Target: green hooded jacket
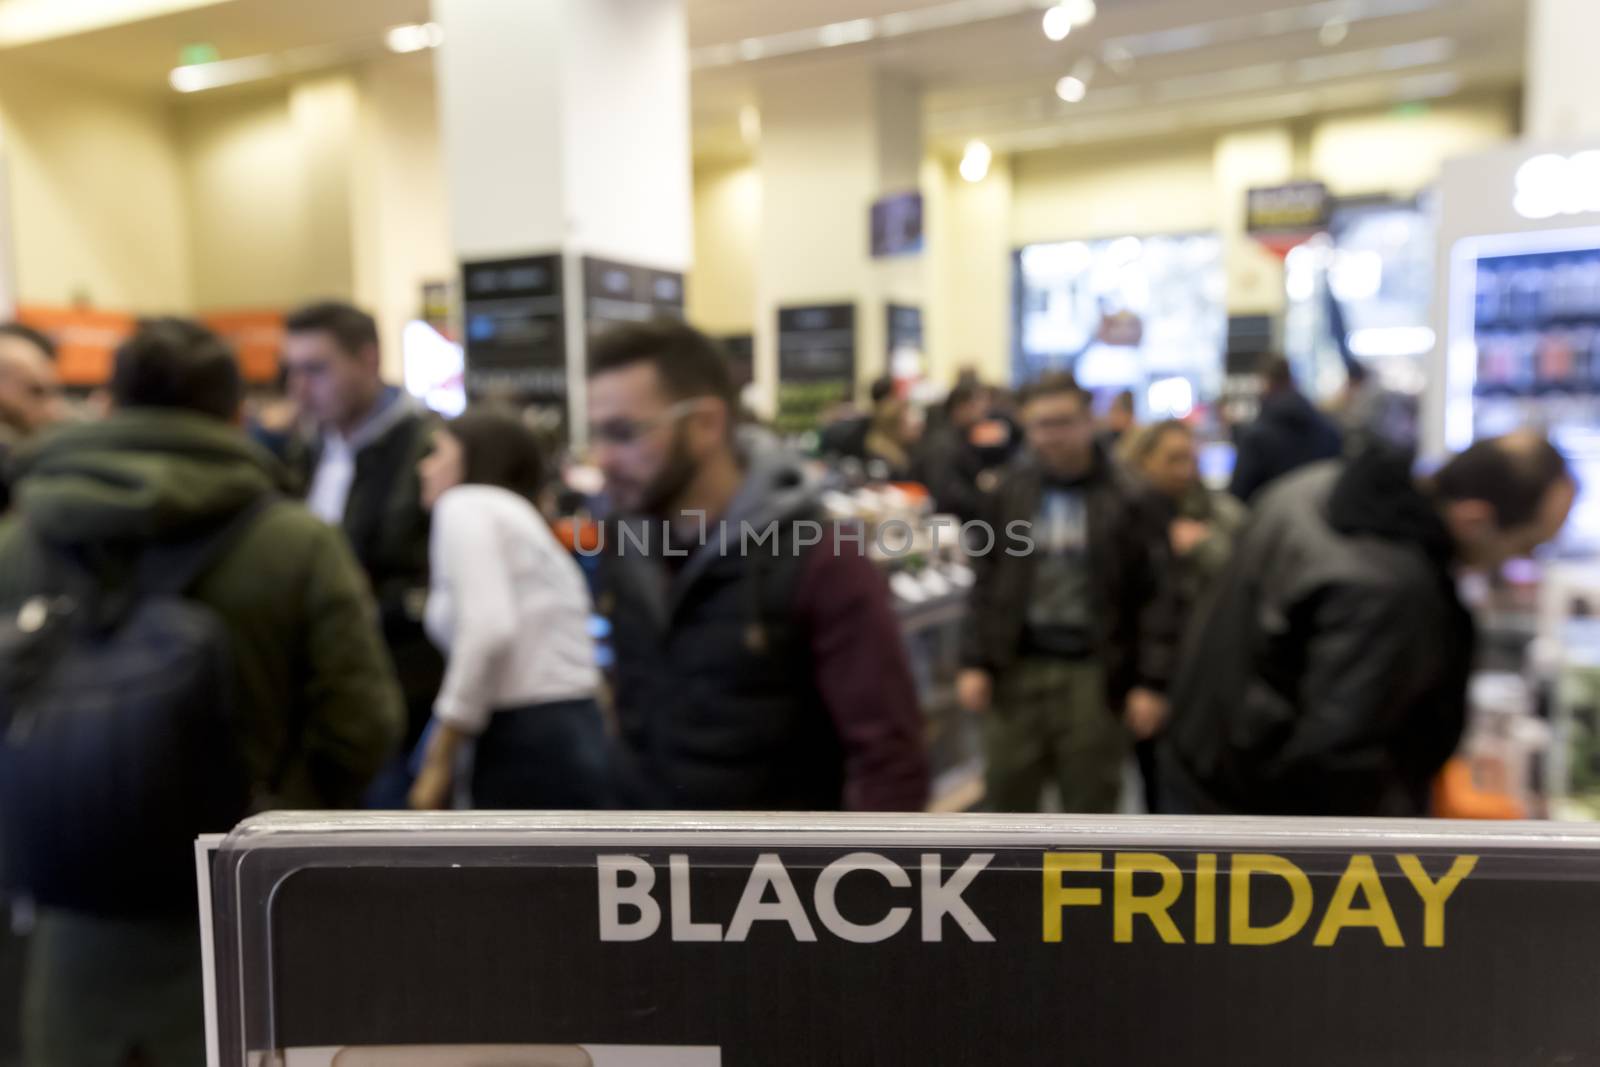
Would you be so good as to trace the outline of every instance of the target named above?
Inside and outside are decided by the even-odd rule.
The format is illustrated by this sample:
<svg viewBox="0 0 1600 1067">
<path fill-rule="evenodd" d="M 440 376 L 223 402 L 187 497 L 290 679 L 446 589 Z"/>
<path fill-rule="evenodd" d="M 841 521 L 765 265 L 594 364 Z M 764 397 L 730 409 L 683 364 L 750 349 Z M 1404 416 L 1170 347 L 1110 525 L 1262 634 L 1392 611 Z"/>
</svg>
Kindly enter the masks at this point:
<svg viewBox="0 0 1600 1067">
<path fill-rule="evenodd" d="M 378 635 L 371 595 L 339 531 L 323 524 L 301 506 L 286 500 L 271 503 L 187 592 L 190 597 L 218 612 L 232 638 L 244 751 L 264 803 L 281 808 L 318 809 L 353 805 L 401 737 L 403 711 L 392 665 Z M 54 592 L 62 569 L 41 558 L 40 536 L 51 545 L 149 544 L 187 540 L 214 528 L 260 497 L 280 490 L 285 476 L 274 460 L 231 426 L 199 414 L 142 408 L 120 413 L 104 421 L 69 426 L 49 434 L 17 459 L 15 508 L 0 524 L 0 611 L 12 610 L 32 595 Z"/>
</svg>

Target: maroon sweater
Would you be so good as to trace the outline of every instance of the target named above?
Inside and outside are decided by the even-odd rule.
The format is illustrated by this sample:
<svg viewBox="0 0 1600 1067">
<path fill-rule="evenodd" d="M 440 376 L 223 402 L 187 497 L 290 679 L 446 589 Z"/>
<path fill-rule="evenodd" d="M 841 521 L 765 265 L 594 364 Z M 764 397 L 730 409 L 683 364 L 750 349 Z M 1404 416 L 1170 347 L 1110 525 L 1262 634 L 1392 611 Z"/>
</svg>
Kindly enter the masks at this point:
<svg viewBox="0 0 1600 1067">
<path fill-rule="evenodd" d="M 922 811 L 927 803 L 930 782 L 923 721 L 900 627 L 886 582 L 870 561 L 849 543 L 836 554 L 826 541 L 806 554 L 796 594 L 795 612 L 809 632 L 817 686 L 837 728 L 845 753 L 845 807 L 861 811 Z"/>
</svg>

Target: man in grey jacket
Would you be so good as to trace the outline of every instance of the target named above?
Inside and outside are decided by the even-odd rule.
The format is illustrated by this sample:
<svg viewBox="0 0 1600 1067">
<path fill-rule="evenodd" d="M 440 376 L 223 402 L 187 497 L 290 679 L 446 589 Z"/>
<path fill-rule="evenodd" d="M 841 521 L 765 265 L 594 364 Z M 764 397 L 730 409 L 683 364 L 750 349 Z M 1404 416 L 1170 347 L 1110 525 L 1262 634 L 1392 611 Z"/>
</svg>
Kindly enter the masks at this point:
<svg viewBox="0 0 1600 1067">
<path fill-rule="evenodd" d="M 1491 572 L 1557 536 L 1573 504 L 1576 487 L 1561 454 L 1541 436 L 1517 434 L 1477 443 L 1426 480 L 1415 480 L 1406 462 L 1386 449 L 1369 450 L 1345 463 L 1325 463 L 1290 477 L 1265 495 L 1209 605 L 1192 628 L 1172 692 L 1173 717 L 1159 754 L 1163 809 L 1188 814 L 1422 815 L 1428 812 L 1431 782 L 1460 742 L 1476 628 L 1455 587 L 1461 571 Z"/>
</svg>

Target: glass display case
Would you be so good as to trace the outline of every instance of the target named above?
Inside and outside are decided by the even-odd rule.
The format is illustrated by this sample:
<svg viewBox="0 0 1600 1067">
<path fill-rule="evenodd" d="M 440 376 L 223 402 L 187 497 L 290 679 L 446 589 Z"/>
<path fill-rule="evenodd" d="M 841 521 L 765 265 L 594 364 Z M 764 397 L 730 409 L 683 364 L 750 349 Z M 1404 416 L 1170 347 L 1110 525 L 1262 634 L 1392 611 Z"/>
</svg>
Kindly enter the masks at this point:
<svg viewBox="0 0 1600 1067">
<path fill-rule="evenodd" d="M 1415 400 L 1426 385 L 1426 359 L 1437 340 L 1432 325 L 1436 220 L 1426 201 L 1345 202 L 1334 209 L 1328 231 L 1290 251 L 1286 263 L 1287 307 L 1284 346 L 1301 382 L 1316 399 L 1330 399 L 1346 385 L 1348 360 L 1360 361 L 1386 390 Z"/>
<path fill-rule="evenodd" d="M 1213 401 L 1221 390 L 1226 329 L 1226 279 L 1220 238 L 1213 234 L 1187 234 L 1033 244 L 1016 252 L 1014 379 L 1019 385 L 1049 370 L 1071 370 L 1086 387 L 1098 391 L 1135 390 L 1142 415 L 1186 415 L 1184 407 Z"/>
</svg>

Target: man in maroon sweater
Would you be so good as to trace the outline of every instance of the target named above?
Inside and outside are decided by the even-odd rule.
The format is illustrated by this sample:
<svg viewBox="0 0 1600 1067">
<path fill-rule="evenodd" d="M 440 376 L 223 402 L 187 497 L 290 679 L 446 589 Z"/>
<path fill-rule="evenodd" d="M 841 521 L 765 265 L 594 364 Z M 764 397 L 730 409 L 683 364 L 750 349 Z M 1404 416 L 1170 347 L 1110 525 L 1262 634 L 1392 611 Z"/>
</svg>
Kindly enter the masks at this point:
<svg viewBox="0 0 1600 1067">
<path fill-rule="evenodd" d="M 734 432 L 734 393 L 725 362 L 710 339 L 680 323 L 623 326 L 597 341 L 590 352 L 590 438 L 614 511 L 601 552 L 601 604 L 612 622 L 616 698 L 624 751 L 621 790 L 632 806 L 663 809 L 832 810 L 920 810 L 927 800 L 928 772 L 921 717 L 901 635 L 885 583 L 854 540 L 827 523 L 797 464 L 766 441 Z"/>
</svg>

